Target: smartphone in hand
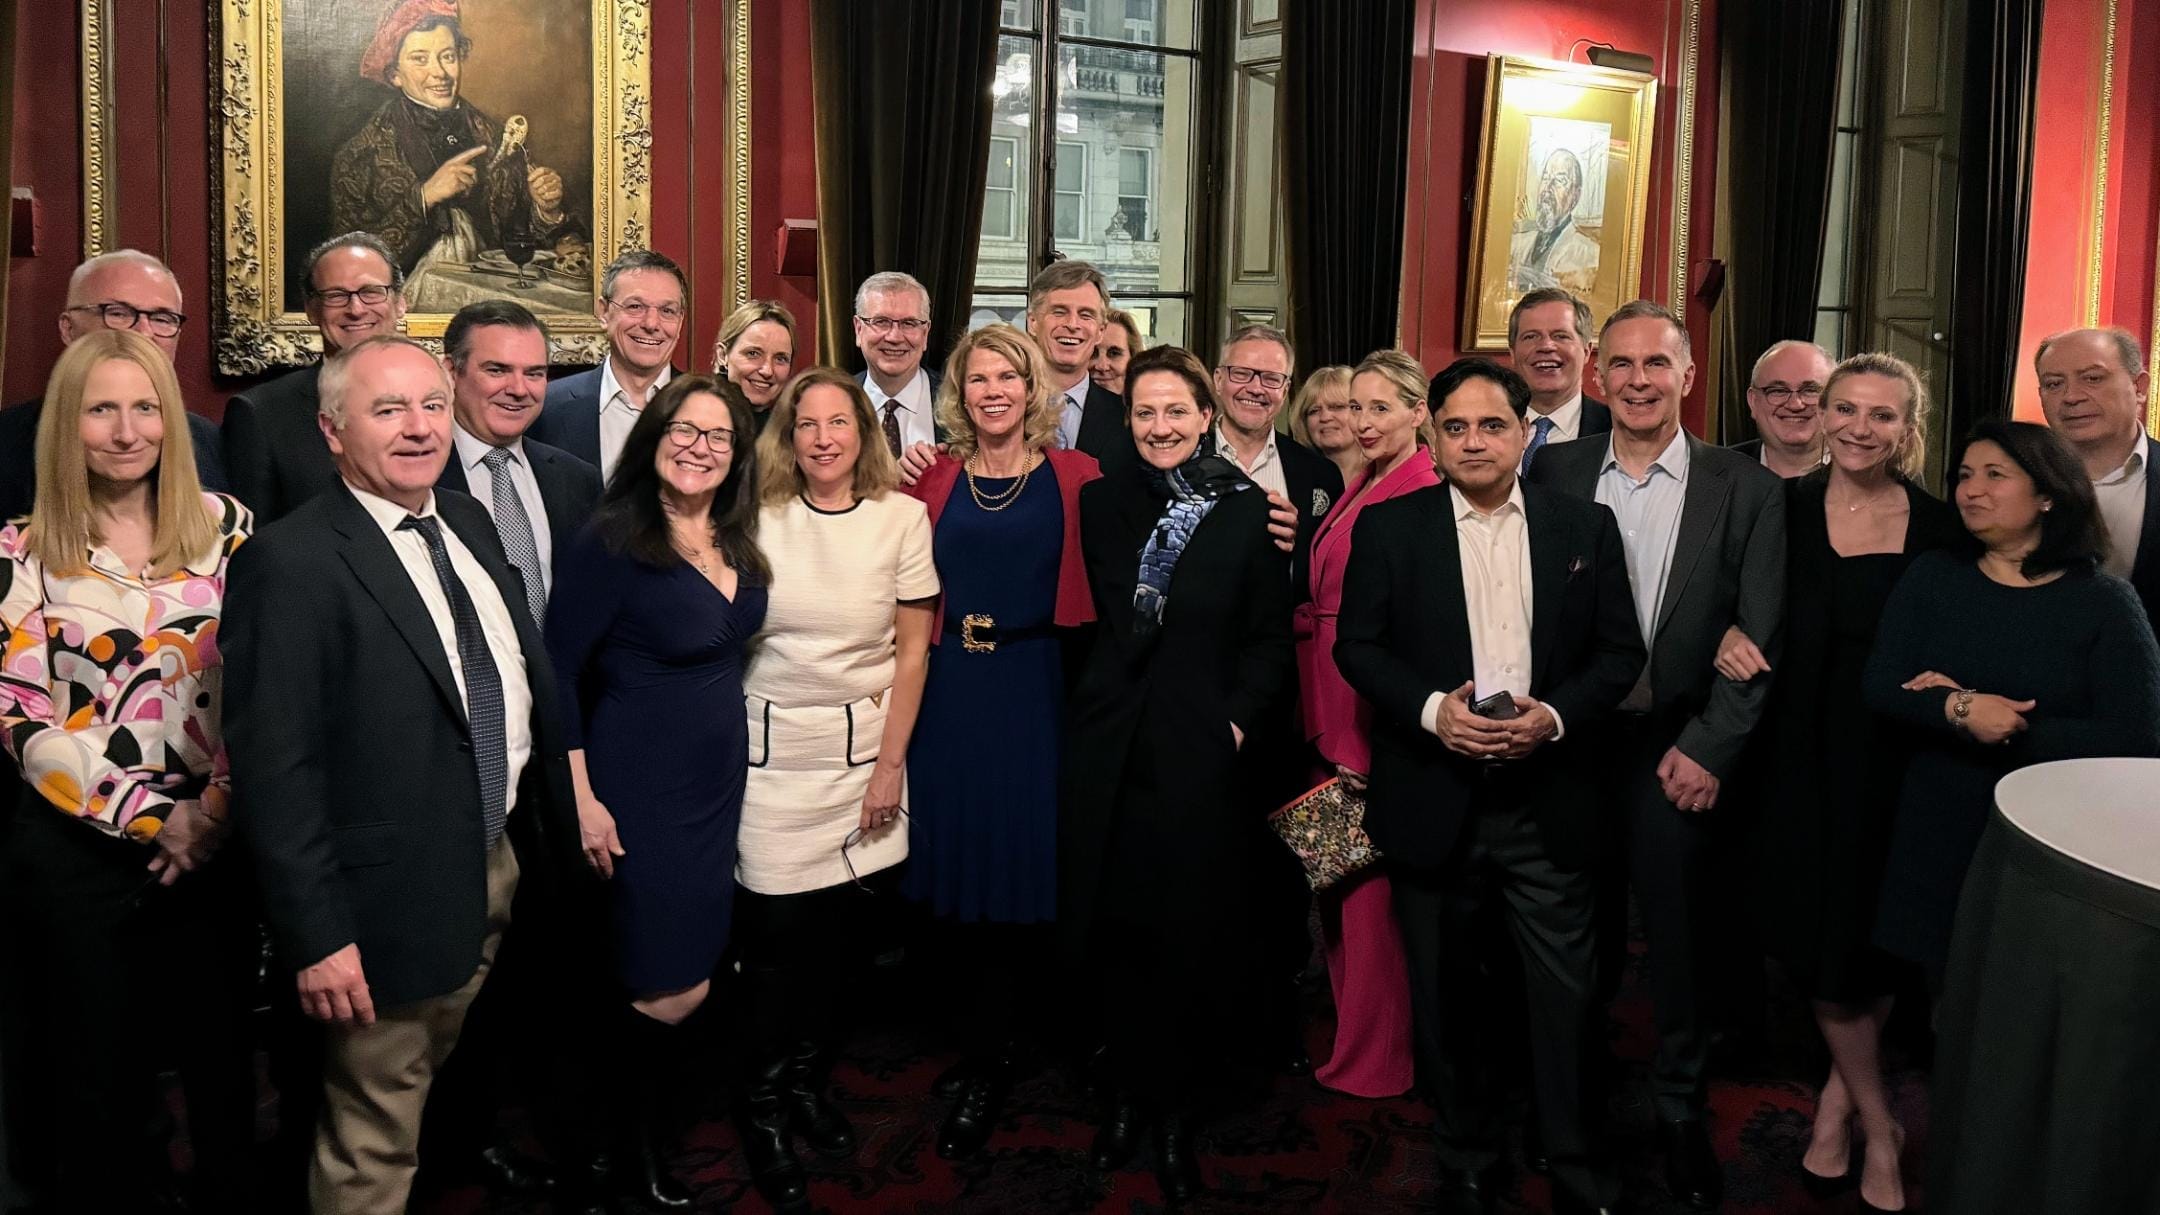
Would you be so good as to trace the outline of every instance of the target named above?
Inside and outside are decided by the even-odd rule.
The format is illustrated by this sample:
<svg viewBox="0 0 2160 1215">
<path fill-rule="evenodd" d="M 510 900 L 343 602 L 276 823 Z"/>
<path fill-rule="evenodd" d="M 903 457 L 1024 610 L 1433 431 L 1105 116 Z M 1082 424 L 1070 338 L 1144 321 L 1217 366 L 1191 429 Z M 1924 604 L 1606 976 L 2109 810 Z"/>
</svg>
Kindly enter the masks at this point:
<svg viewBox="0 0 2160 1215">
<path fill-rule="evenodd" d="M 1501 721 L 1514 719 L 1521 714 L 1511 693 L 1504 689 L 1482 699 L 1472 701 L 1469 706 L 1471 712 L 1486 719 Z"/>
</svg>

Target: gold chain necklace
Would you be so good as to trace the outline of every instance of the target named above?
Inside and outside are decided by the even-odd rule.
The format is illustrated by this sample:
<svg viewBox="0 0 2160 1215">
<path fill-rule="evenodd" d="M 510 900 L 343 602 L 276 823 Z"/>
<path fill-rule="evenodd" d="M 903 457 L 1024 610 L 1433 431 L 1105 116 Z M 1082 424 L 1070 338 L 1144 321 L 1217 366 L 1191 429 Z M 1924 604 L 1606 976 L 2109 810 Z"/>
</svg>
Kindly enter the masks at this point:
<svg viewBox="0 0 2160 1215">
<path fill-rule="evenodd" d="M 1025 487 L 1034 466 L 1032 457 L 1024 457 L 1022 469 L 1009 488 L 997 493 L 987 494 L 978 487 L 976 467 L 981 461 L 981 452 L 971 454 L 964 468 L 971 496 L 981 510 L 994 513 L 1006 509 L 1016 500 Z"/>
</svg>

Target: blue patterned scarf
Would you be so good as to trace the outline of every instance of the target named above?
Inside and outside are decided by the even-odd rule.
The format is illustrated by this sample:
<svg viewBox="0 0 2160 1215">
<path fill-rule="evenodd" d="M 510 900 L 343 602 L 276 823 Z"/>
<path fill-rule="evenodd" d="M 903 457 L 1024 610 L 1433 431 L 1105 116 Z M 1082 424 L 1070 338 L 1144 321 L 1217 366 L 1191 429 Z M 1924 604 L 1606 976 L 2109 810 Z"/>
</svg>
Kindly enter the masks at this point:
<svg viewBox="0 0 2160 1215">
<path fill-rule="evenodd" d="M 1253 483 L 1226 459 L 1198 452 L 1179 467 L 1165 471 L 1149 466 L 1146 471 L 1152 489 L 1167 500 L 1162 515 L 1150 531 L 1141 552 L 1134 596 L 1136 636 L 1149 636 L 1159 628 L 1167 607 L 1169 586 L 1177 564 L 1189 539 L 1214 506 L 1226 495 L 1253 487 Z"/>
</svg>

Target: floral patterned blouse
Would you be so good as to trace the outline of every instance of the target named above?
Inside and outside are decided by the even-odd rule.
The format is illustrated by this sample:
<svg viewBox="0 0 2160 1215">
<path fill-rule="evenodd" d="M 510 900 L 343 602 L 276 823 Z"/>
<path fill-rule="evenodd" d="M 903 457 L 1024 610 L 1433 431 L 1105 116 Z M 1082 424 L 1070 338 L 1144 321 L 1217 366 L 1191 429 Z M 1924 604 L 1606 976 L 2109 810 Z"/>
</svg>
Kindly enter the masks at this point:
<svg viewBox="0 0 2160 1215">
<path fill-rule="evenodd" d="M 216 545 L 168 576 L 150 580 L 130 571 L 103 545 L 88 553 L 88 570 L 51 577 L 26 546 L 22 519 L 0 530 L 0 736 L 28 785 L 53 805 L 115 835 L 146 842 L 156 836 L 176 801 L 197 797 L 205 783 L 230 788 L 221 728 L 221 663 L 217 639 L 228 560 L 253 526 L 251 514 L 234 498 L 206 492 L 205 504 L 219 521 Z"/>
</svg>

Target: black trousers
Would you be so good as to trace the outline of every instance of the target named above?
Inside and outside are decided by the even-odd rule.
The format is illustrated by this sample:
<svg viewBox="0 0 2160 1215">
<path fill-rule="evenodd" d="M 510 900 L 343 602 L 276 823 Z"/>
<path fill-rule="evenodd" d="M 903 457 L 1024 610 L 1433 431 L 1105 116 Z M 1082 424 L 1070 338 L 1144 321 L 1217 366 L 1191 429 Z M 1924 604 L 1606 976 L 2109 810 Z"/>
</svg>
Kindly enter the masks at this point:
<svg viewBox="0 0 2160 1215">
<path fill-rule="evenodd" d="M 872 957 L 891 939 L 890 926 L 901 911 L 896 891 L 899 866 L 863 876 L 860 884 L 849 882 L 812 891 L 780 895 L 762 894 L 736 886 L 733 931 L 744 983 L 744 1042 L 752 1068 L 808 1043 L 823 1052 L 831 1050 L 848 1027 L 841 1011 L 860 997 L 850 984 L 864 977 Z"/>
<path fill-rule="evenodd" d="M 1625 960 L 1628 894 L 1631 888 L 1642 916 L 1647 948 L 1647 969 L 1658 1042 L 1652 1073 L 1652 1098 L 1659 1120 L 1699 1119 L 1703 1112 L 1710 1023 L 1706 1014 L 1711 970 L 1707 962 L 1717 917 L 1746 915 L 1745 907 L 1720 907 L 1712 896 L 1711 868 L 1717 837 L 1716 811 L 1681 811 L 1666 798 L 1655 772 L 1678 732 L 1648 715 L 1619 714 L 1611 727 L 1604 769 L 1612 774 L 1618 800 L 1607 820 L 1614 828 L 1599 876 L 1598 911 L 1604 995 L 1616 990 Z"/>
<path fill-rule="evenodd" d="M 1501 774 L 1477 800 L 1452 859 L 1436 871 L 1391 866 L 1390 881 L 1409 971 L 1417 1062 L 1421 1083 L 1435 1105 L 1440 1159 L 1451 1168 L 1483 1170 L 1500 1160 L 1501 1136 L 1497 1108 L 1499 1040 L 1494 1024 L 1493 972 L 1481 964 L 1491 952 L 1480 939 L 1497 909 L 1521 963 L 1538 1118 L 1555 1180 L 1595 1206 L 1609 1204 L 1618 1196 L 1618 1180 L 1599 1150 L 1593 1101 L 1595 940 L 1593 875 L 1555 862 L 1546 850 L 1535 816 Z"/>
<path fill-rule="evenodd" d="M 110 836 L 40 803 L 16 813 L 6 848 L 5 911 L 11 963 L 7 979 L 17 1041 L 35 1046 L 10 1060 L 8 1092 L 15 1168 L 28 1190 L 65 1212 L 141 1212 L 167 1171 L 153 1128 L 158 1124 L 158 1075 L 165 1065 L 178 1069 L 186 1101 L 196 1192 L 207 1210 L 241 1210 L 250 1206 L 254 1094 L 249 1014 L 259 948 L 239 857 L 226 853 L 166 888 L 147 869 L 152 849 Z"/>
</svg>

